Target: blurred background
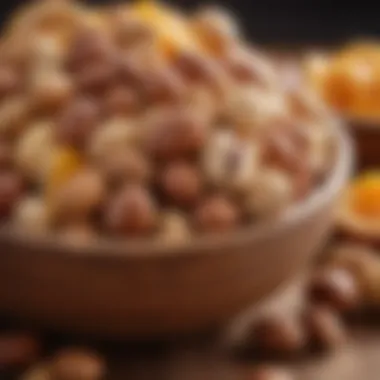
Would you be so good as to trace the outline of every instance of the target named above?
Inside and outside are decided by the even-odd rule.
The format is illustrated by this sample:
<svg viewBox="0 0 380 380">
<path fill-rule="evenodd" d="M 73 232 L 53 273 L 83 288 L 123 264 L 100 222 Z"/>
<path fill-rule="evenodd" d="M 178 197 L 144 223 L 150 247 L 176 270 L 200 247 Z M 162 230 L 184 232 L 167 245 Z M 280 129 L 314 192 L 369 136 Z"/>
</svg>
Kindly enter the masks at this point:
<svg viewBox="0 0 380 380">
<path fill-rule="evenodd" d="M 235 12 L 244 23 L 246 32 L 258 42 L 266 44 L 284 44 L 295 45 L 309 43 L 318 44 L 333 44 L 342 42 L 353 37 L 380 36 L 380 26 L 379 17 L 380 3 L 372 0 L 353 1 L 293 0 L 266 0 L 262 1 L 252 0 L 222 0 L 213 2 L 227 6 Z M 178 4 L 187 8 L 192 8 L 201 4 L 210 3 L 202 0 L 168 0 L 169 3 Z M 1 1 L 1 17 L 3 20 L 8 11 L 17 5 L 26 2 L 21 0 L 11 1 Z M 94 2 L 100 3 L 103 1 L 95 0 Z"/>
</svg>

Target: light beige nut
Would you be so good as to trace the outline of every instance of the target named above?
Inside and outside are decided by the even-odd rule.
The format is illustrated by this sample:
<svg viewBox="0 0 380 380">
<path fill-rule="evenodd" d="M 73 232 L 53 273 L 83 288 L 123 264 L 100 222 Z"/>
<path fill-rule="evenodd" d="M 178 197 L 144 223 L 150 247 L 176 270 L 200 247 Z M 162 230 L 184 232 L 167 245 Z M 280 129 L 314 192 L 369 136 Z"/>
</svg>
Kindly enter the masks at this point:
<svg viewBox="0 0 380 380">
<path fill-rule="evenodd" d="M 192 235 L 190 227 L 186 216 L 181 213 L 177 211 L 172 210 L 164 213 L 161 218 L 160 225 L 160 230 L 158 236 L 159 241 L 170 246 L 175 245 L 179 245 L 190 241 Z"/>
<path fill-rule="evenodd" d="M 280 119 L 286 116 L 288 112 L 287 105 L 284 97 L 277 92 L 260 90 L 250 87 L 235 87 L 231 92 L 226 102 L 224 113 L 228 122 L 238 130 L 247 134 L 259 132 L 273 121 Z"/>
<path fill-rule="evenodd" d="M 238 26 L 231 13 L 220 8 L 213 7 L 209 7 L 202 10 L 196 14 L 191 24 L 201 42 L 209 51 L 218 56 L 223 55 L 232 47 L 238 40 L 240 36 L 240 32 Z"/>
<path fill-rule="evenodd" d="M 29 196 L 20 200 L 16 206 L 13 215 L 12 222 L 15 228 L 19 229 L 25 233 L 30 233 L 37 234 L 46 233 L 49 229 L 49 215 L 47 207 L 45 200 L 36 196 Z"/>
<path fill-rule="evenodd" d="M 283 211 L 288 206 L 292 203 L 294 196 L 294 187 L 290 176 L 284 172 L 274 168 L 262 168 L 255 181 L 248 196 L 246 205 L 249 212 L 255 215 L 263 218 L 268 217 L 272 217 Z"/>
<path fill-rule="evenodd" d="M 230 130 L 217 130 L 211 135 L 207 144 L 204 150 L 203 161 L 203 169 L 208 180 L 215 185 L 229 188 L 235 191 L 248 191 L 256 178 L 260 161 L 260 151 L 258 145 L 255 141 L 242 139 L 234 132 Z"/>
<path fill-rule="evenodd" d="M 80 170 L 60 188 L 56 192 L 52 194 L 50 200 L 49 199 L 51 210 L 55 220 L 80 220 L 86 217 L 100 205 L 104 199 L 106 190 L 103 180 L 99 173 L 91 168 L 84 168 Z"/>
<path fill-rule="evenodd" d="M 106 371 L 106 367 L 104 359 L 96 353 L 89 350 L 78 348 L 70 348 L 57 353 L 51 360 L 50 367 L 50 375 L 53 380 L 101 380 L 104 376 Z"/>
<path fill-rule="evenodd" d="M 15 152 L 15 162 L 17 167 L 26 177 L 39 182 L 45 178 L 50 166 L 52 160 L 55 147 L 55 143 L 52 123 L 48 121 L 41 121 L 28 125 L 16 145 Z"/>
<path fill-rule="evenodd" d="M 87 148 L 89 153 L 95 160 L 99 160 L 99 162 L 116 151 L 120 151 L 127 148 L 128 146 L 136 141 L 140 132 L 140 129 L 137 121 L 132 119 L 124 118 L 114 118 L 107 121 L 96 130 L 90 137 Z"/>
</svg>

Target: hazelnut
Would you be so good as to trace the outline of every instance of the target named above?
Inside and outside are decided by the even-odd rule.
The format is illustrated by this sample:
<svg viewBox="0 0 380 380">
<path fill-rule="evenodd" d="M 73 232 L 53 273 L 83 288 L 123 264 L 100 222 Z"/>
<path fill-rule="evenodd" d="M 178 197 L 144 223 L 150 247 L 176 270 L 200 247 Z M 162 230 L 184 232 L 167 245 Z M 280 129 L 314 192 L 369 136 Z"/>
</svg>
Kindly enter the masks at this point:
<svg viewBox="0 0 380 380">
<path fill-rule="evenodd" d="M 36 111 L 46 111 L 55 110 L 68 102 L 71 98 L 73 94 L 73 84 L 68 76 L 56 70 L 52 70 L 40 69 L 39 72 L 34 73 L 28 91 L 31 103 L 31 107 Z"/>
<path fill-rule="evenodd" d="M 253 141 L 243 139 L 236 135 L 233 131 L 225 130 L 217 130 L 210 138 L 204 150 L 203 161 L 203 165 L 206 176 L 211 183 L 216 185 L 226 187 L 233 190 L 240 191 L 247 191 L 251 186 L 257 174 L 259 161 L 259 150 L 257 144 Z"/>
<path fill-rule="evenodd" d="M 117 74 L 117 70 L 116 65 L 111 62 L 96 62 L 96 61 L 92 63 L 90 62 L 82 69 L 76 72 L 75 77 L 75 83 L 79 90 L 85 93 L 92 93 L 96 94 L 103 91 L 113 84 Z"/>
<path fill-rule="evenodd" d="M 247 210 L 254 215 L 259 216 L 264 218 L 268 217 L 272 217 L 282 212 L 292 201 L 294 197 L 294 189 L 291 177 L 282 171 L 274 168 L 262 168 L 258 174 L 257 172 L 257 177 L 247 198 Z"/>
<path fill-rule="evenodd" d="M 100 205 L 104 199 L 105 193 L 105 188 L 101 176 L 95 171 L 89 168 L 85 168 L 77 172 L 77 173 L 52 195 L 52 208 L 54 216 L 58 219 L 69 219 L 74 220 L 77 218 L 82 218 L 88 215 Z"/>
<path fill-rule="evenodd" d="M 216 195 L 205 198 L 195 211 L 195 226 L 202 232 L 221 232 L 230 230 L 236 227 L 240 221 L 240 212 L 234 203 L 233 203 L 226 197 L 219 195 Z"/>
<path fill-rule="evenodd" d="M 75 71 L 86 66 L 89 63 L 103 61 L 112 54 L 110 42 L 100 33 L 94 30 L 87 29 L 78 31 L 76 35 L 73 39 L 68 53 L 68 60 L 67 64 L 68 68 Z"/>
<path fill-rule="evenodd" d="M 322 303 L 327 304 L 336 309 L 342 311 L 349 311 L 360 305 L 361 297 L 359 285 L 354 276 L 348 270 L 337 268 L 332 269 L 325 269 L 314 274 L 310 280 L 308 288 L 308 295 L 313 302 Z"/>
<path fill-rule="evenodd" d="M 139 84 L 139 89 L 142 95 L 142 98 L 151 104 L 164 103 L 178 103 L 183 98 L 185 91 L 185 86 L 181 79 L 175 72 L 168 70 L 157 70 L 152 71 L 141 78 Z"/>
<path fill-rule="evenodd" d="M 213 53 L 218 56 L 224 55 L 237 41 L 239 37 L 239 31 L 236 23 L 230 13 L 224 10 L 217 8 L 207 8 L 198 13 L 195 17 L 192 23 L 194 29 L 203 44 Z"/>
<path fill-rule="evenodd" d="M 42 199 L 34 196 L 30 196 L 20 200 L 16 206 L 13 215 L 13 222 L 14 226 L 22 231 L 27 233 L 31 232 L 36 234 L 41 233 L 48 231 L 49 227 L 49 217 L 47 207 L 45 201 Z"/>
<path fill-rule="evenodd" d="M 96 353 L 91 351 L 77 348 L 70 348 L 57 353 L 51 360 L 50 372 L 52 379 L 57 380 L 101 380 L 103 377 L 106 371 L 104 359 Z"/>
<path fill-rule="evenodd" d="M 13 162 L 13 149 L 10 143 L 5 140 L 0 140 L 0 169 L 8 168 L 12 166 Z"/>
<path fill-rule="evenodd" d="M 128 86 L 134 87 L 139 85 L 144 79 L 145 73 L 138 61 L 130 58 L 124 58 L 119 61 L 118 66 L 119 76 L 122 83 Z"/>
<path fill-rule="evenodd" d="M 76 99 L 64 108 L 59 118 L 57 128 L 58 138 L 60 142 L 76 147 L 82 147 L 89 138 L 97 126 L 99 114 L 98 116 L 98 108 L 94 101 L 87 98 L 79 98 L 81 99 Z"/>
<path fill-rule="evenodd" d="M 48 366 L 45 364 L 39 364 L 37 365 L 32 367 L 22 374 L 20 380 L 51 380 L 51 379 Z"/>
<path fill-rule="evenodd" d="M 180 73 L 184 80 L 192 84 L 196 83 L 201 84 L 207 84 L 207 85 L 217 89 L 221 85 L 222 75 L 222 71 L 220 66 L 214 61 L 210 59 L 194 53 L 187 53 L 183 52 L 175 58 L 174 65 L 174 69 Z"/>
<path fill-rule="evenodd" d="M 290 126 L 285 126 L 280 128 L 276 128 L 269 132 L 264 142 L 264 159 L 267 164 L 280 167 L 291 172 L 298 171 L 301 166 L 303 166 L 306 159 L 306 147 L 294 132 L 294 127 Z"/>
<path fill-rule="evenodd" d="M 159 158 L 174 158 L 186 156 L 198 152 L 202 147 L 206 138 L 206 127 L 198 117 L 192 114 L 187 109 L 170 109 L 153 116 L 147 126 L 147 150 L 153 155 Z"/>
<path fill-rule="evenodd" d="M 21 96 L 8 97 L 1 103 L 0 110 L 0 135 L 5 136 L 12 138 L 20 132 L 25 125 L 28 119 L 30 108 L 30 106 L 26 98 Z"/>
<path fill-rule="evenodd" d="M 105 95 L 104 100 L 104 106 L 106 114 L 110 116 L 125 115 L 136 113 L 140 108 L 140 100 L 138 95 L 133 89 L 126 86 L 117 85 L 109 90 Z"/>
<path fill-rule="evenodd" d="M 27 332 L 19 331 L 5 331 L 0 334 L 0 368 L 7 368 L 28 365 L 38 358 L 41 348 L 40 342 L 34 334 Z"/>
<path fill-rule="evenodd" d="M 331 349 L 335 348 L 345 342 L 346 338 L 346 332 L 340 317 L 336 311 L 326 306 L 319 305 L 317 306 L 309 307 L 304 315 L 306 328 L 313 344 L 320 348 Z"/>
<path fill-rule="evenodd" d="M 169 202 L 175 203 L 181 206 L 186 206 L 193 205 L 200 197 L 202 190 L 202 185 L 201 176 L 198 170 L 194 165 L 184 162 L 178 161 L 180 162 L 174 162 L 165 166 L 160 178 L 160 185 Z"/>
<path fill-rule="evenodd" d="M 102 164 L 103 171 L 108 182 L 112 184 L 119 184 L 129 182 L 145 182 L 151 177 L 151 169 L 149 163 L 141 153 L 133 149 L 127 149 L 125 150 L 117 151 L 105 158 L 104 162 Z"/>
<path fill-rule="evenodd" d="M 157 219 L 157 213 L 156 206 L 148 191 L 143 187 L 136 185 L 128 185 L 119 191 L 110 201 L 107 209 L 105 213 L 105 219 L 108 229 L 112 232 L 123 235 L 130 236 L 149 234 L 155 226 Z"/>
<path fill-rule="evenodd" d="M 17 91 L 20 87 L 21 82 L 19 74 L 12 67 L 4 65 L 0 65 L 0 98 L 2 98 L 11 94 Z"/>
<path fill-rule="evenodd" d="M 11 171 L 8 170 L 0 172 L 0 218 L 8 217 L 19 200 L 22 195 L 24 186 L 22 178 L 16 173 Z"/>
<path fill-rule="evenodd" d="M 169 211 L 165 212 L 160 221 L 160 229 L 158 237 L 159 241 L 169 245 L 177 245 L 189 241 L 191 237 L 191 232 L 189 224 L 187 219 L 184 215 L 179 212 L 175 211 Z"/>
<path fill-rule="evenodd" d="M 273 366 L 260 366 L 252 371 L 247 378 L 247 380 L 293 380 L 294 378 L 291 373 L 284 369 L 279 367 Z"/>
<path fill-rule="evenodd" d="M 256 322 L 252 332 L 253 341 L 257 346 L 258 349 L 270 353 L 285 355 L 298 353 L 306 346 L 306 335 L 300 320 L 294 317 L 279 315 L 270 315 L 272 316 L 267 316 Z"/>
</svg>

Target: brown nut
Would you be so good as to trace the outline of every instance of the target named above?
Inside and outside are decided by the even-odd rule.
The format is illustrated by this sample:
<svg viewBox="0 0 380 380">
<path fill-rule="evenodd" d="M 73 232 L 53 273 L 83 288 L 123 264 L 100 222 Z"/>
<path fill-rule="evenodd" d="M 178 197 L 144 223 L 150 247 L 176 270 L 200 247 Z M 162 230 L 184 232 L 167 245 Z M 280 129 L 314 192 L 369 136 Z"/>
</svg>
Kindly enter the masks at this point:
<svg viewBox="0 0 380 380">
<path fill-rule="evenodd" d="M 106 370 L 106 365 L 104 359 L 96 353 L 91 351 L 78 348 L 70 348 L 57 353 L 51 360 L 50 373 L 52 379 L 57 380 L 101 380 L 105 374 Z"/>
<path fill-rule="evenodd" d="M 82 147 L 89 138 L 92 133 L 97 126 L 99 112 L 95 102 L 87 98 L 80 98 L 78 99 L 74 99 L 62 112 L 58 120 L 57 131 L 59 141 L 66 144 L 76 147 Z"/>
<path fill-rule="evenodd" d="M 147 103 L 152 104 L 167 103 L 171 104 L 180 102 L 185 93 L 185 86 L 181 79 L 174 71 L 168 70 L 157 70 L 148 73 L 140 79 L 138 88 L 141 93 L 142 97 Z"/>
<path fill-rule="evenodd" d="M 306 335 L 301 322 L 297 318 L 281 315 L 265 316 L 261 320 L 257 321 L 253 329 L 251 338 L 259 350 L 263 350 L 268 353 L 272 353 L 282 355 L 292 355 L 301 351 L 306 346 Z"/>
<path fill-rule="evenodd" d="M 214 89 L 220 89 L 220 86 L 223 84 L 222 79 L 224 79 L 223 72 L 218 64 L 212 60 L 199 55 L 188 53 L 183 52 L 175 58 L 174 65 L 174 70 L 179 72 L 185 81 L 191 84 L 206 84 Z"/>
<path fill-rule="evenodd" d="M 187 156 L 195 153 L 199 151 L 205 142 L 207 131 L 206 126 L 196 115 L 192 114 L 187 109 L 169 109 L 150 119 L 147 128 L 146 140 L 147 149 L 149 153 L 159 158 L 174 158 Z"/>
<path fill-rule="evenodd" d="M 188 163 L 179 161 L 168 164 L 164 169 L 160 177 L 160 183 L 162 191 L 166 195 L 168 202 L 176 204 L 180 206 L 187 206 L 194 205 L 201 195 L 202 189 L 202 185 L 201 176 L 196 166 Z"/>
<path fill-rule="evenodd" d="M 294 129 L 291 125 L 278 128 L 274 128 L 266 137 L 264 144 L 264 159 L 267 164 L 285 169 L 291 172 L 298 171 L 305 161 L 306 159 L 306 145 L 298 138 L 298 134 L 294 133 Z"/>
<path fill-rule="evenodd" d="M 67 75 L 56 70 L 41 68 L 38 72 L 34 73 L 28 90 L 27 88 L 30 99 L 31 107 L 35 113 L 40 112 L 53 111 L 67 103 L 71 98 L 73 94 L 74 88 L 72 81 Z"/>
<path fill-rule="evenodd" d="M 109 203 L 105 213 L 105 220 L 106 226 L 110 231 L 121 235 L 132 236 L 149 234 L 153 229 L 157 221 L 157 213 L 156 206 L 152 198 L 146 189 L 137 185 L 128 185 L 119 191 Z"/>
<path fill-rule="evenodd" d="M 345 329 L 342 320 L 336 311 L 328 307 L 319 305 L 310 307 L 306 311 L 304 316 L 305 326 L 311 340 L 311 344 L 316 346 L 318 348 L 333 349 L 343 344 L 347 338 Z"/>
<path fill-rule="evenodd" d="M 1 65 L 0 68 L 0 98 L 2 98 L 11 94 L 15 92 L 20 88 L 21 80 L 20 75 L 11 67 L 7 65 Z"/>
<path fill-rule="evenodd" d="M 340 244 L 332 248 L 328 263 L 327 262 L 328 268 L 336 268 L 346 270 L 354 276 L 359 288 L 359 292 L 363 298 L 363 302 L 368 302 L 372 305 L 376 305 L 379 303 L 380 295 L 380 279 L 379 275 L 380 271 L 380 265 L 377 251 L 365 245 L 359 244 L 347 243 L 345 244 Z"/>
<path fill-rule="evenodd" d="M 92 63 L 90 61 L 86 66 L 76 72 L 75 77 L 74 77 L 77 88 L 84 93 L 91 94 L 96 94 L 100 93 L 104 91 L 109 87 L 113 85 L 117 75 L 117 69 L 116 65 L 112 62 L 96 62 L 96 61 Z"/>
<path fill-rule="evenodd" d="M 285 369 L 279 367 L 273 366 L 260 366 L 249 373 L 249 375 L 246 380 L 293 380 L 294 376 L 289 372 Z"/>
<path fill-rule="evenodd" d="M 16 205 L 22 195 L 23 191 L 24 185 L 22 178 L 15 172 L 7 170 L 0 172 L 0 218 L 8 217 Z"/>
<path fill-rule="evenodd" d="M 133 149 L 124 149 L 126 150 L 117 151 L 107 157 L 105 157 L 103 162 L 99 163 L 102 165 L 102 170 L 108 182 L 112 185 L 117 185 L 124 184 L 127 182 L 134 182 L 143 183 L 149 180 L 151 176 L 151 169 L 149 163 L 141 153 Z"/>
<path fill-rule="evenodd" d="M 348 271 L 344 269 L 335 268 L 333 269 L 329 269 L 323 270 L 314 274 L 311 279 L 307 290 L 307 294 L 311 301 L 318 303 L 324 303 L 340 311 L 349 311 L 359 306 L 361 302 L 361 295 L 359 285 L 354 276 Z"/>
<path fill-rule="evenodd" d="M 11 144 L 5 140 L 0 140 L 0 169 L 8 168 L 13 165 L 13 150 Z"/>
<path fill-rule="evenodd" d="M 195 227 L 202 232 L 221 232 L 228 231 L 235 228 L 239 224 L 241 215 L 239 208 L 227 198 L 221 195 L 215 195 L 204 199 L 200 205 L 197 208 L 195 212 L 194 219 Z"/>
<path fill-rule="evenodd" d="M 105 36 L 98 32 L 93 30 L 80 30 L 73 39 L 69 50 L 67 62 L 67 67 L 71 70 L 75 71 L 84 67 L 89 63 L 104 61 L 108 57 L 112 54 L 112 49 L 110 43 Z"/>
<path fill-rule="evenodd" d="M 87 216 L 99 206 L 100 206 L 104 199 L 105 193 L 105 187 L 101 176 L 95 171 L 89 168 L 85 168 L 79 171 L 54 194 L 52 194 L 51 203 L 52 211 L 55 218 L 59 220 L 75 220 L 78 218 L 83 218 Z"/>
<path fill-rule="evenodd" d="M 109 116 L 129 115 L 135 113 L 139 110 L 141 106 L 141 102 L 137 93 L 131 88 L 126 86 L 118 85 L 113 87 L 105 94 L 104 101 L 104 107 L 105 113 Z"/>
<path fill-rule="evenodd" d="M 0 368 L 7 368 L 28 365 L 38 358 L 41 350 L 41 344 L 38 338 L 34 334 L 26 332 L 9 331 L 0 333 Z"/>
<path fill-rule="evenodd" d="M 27 98 L 22 96 L 14 96 L 10 97 L 6 97 L 1 104 L 0 109 L 0 135 L 12 138 L 18 135 L 23 128 L 27 122 L 30 114 L 30 105 Z"/>
</svg>

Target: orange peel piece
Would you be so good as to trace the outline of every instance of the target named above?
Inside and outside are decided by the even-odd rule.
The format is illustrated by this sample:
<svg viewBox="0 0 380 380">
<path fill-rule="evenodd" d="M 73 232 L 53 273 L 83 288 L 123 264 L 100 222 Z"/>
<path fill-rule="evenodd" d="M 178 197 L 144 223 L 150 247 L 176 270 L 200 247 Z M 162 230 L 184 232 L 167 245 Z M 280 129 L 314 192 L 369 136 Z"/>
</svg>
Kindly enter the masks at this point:
<svg viewBox="0 0 380 380">
<path fill-rule="evenodd" d="M 82 165 L 82 160 L 79 154 L 74 150 L 70 148 L 66 147 L 60 147 L 54 154 L 50 168 L 47 176 L 46 191 L 46 195 L 48 199 L 51 199 L 57 192 L 61 186 L 62 186 L 69 180 L 81 169 Z"/>
<path fill-rule="evenodd" d="M 364 217 L 372 219 L 380 219 L 380 172 L 368 174 L 361 178 L 356 181 L 350 190 L 352 206 L 356 213 Z"/>
<path fill-rule="evenodd" d="M 181 51 L 199 51 L 200 46 L 185 17 L 174 10 L 157 3 L 149 1 L 141 1 L 132 8 L 133 13 L 144 22 L 151 26 L 157 35 L 158 39 L 158 47 L 166 57 L 171 58 Z"/>
</svg>

